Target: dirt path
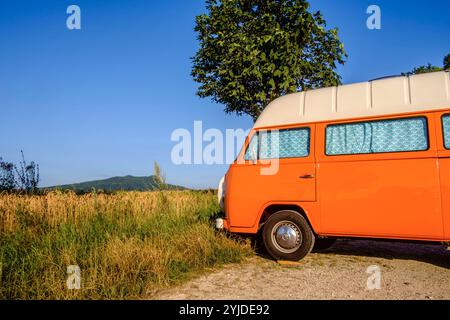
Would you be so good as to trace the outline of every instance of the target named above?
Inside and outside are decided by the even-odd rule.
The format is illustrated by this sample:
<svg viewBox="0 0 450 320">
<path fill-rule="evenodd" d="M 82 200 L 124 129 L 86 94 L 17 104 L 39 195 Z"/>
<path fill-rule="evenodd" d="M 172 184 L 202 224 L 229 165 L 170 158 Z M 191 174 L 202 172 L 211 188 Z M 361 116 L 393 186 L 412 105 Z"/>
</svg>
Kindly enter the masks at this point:
<svg viewBox="0 0 450 320">
<path fill-rule="evenodd" d="M 450 252 L 441 246 L 383 242 L 339 240 L 332 248 L 320 253 L 313 253 L 297 264 L 286 266 L 262 257 L 253 258 L 241 265 L 230 265 L 189 282 L 183 286 L 157 292 L 149 298 L 154 299 L 229 299 L 233 300 L 246 299 L 286 299 L 290 300 L 299 299 L 450 299 Z M 372 265 L 379 266 L 381 273 L 381 289 L 367 290 L 367 281 L 370 276 L 366 271 Z"/>
</svg>

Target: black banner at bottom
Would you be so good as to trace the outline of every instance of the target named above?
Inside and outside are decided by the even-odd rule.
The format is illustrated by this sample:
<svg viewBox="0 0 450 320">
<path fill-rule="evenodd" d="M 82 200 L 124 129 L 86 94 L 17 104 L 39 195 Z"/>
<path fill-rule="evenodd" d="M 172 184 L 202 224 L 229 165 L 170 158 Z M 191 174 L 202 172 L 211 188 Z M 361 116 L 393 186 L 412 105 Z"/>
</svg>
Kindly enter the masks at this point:
<svg viewBox="0 0 450 320">
<path fill-rule="evenodd" d="M 450 301 L 0 301 L 0 309 L 3 314 L 10 314 L 16 317 L 24 313 L 47 318 L 78 318 L 82 320 L 95 314 L 110 318 L 141 319 L 272 319 L 279 319 L 283 317 L 296 318 L 323 316 L 329 313 L 333 316 L 340 316 L 360 318 L 368 317 L 385 317 L 391 315 L 391 310 L 399 312 L 404 316 L 408 314 L 415 314 L 428 310 L 434 314 L 439 314 L 439 309 L 449 309 Z"/>
</svg>

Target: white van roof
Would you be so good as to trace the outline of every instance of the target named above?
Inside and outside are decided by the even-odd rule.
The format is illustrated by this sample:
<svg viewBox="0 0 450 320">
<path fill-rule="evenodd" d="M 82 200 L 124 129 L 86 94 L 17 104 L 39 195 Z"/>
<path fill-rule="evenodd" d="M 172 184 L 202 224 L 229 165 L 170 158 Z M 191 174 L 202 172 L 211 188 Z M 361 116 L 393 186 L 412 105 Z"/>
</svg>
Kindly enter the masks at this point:
<svg viewBox="0 0 450 320">
<path fill-rule="evenodd" d="M 275 100 L 267 106 L 255 123 L 255 128 L 324 121 L 386 115 L 420 111 L 436 110 L 450 108 L 450 75 L 448 71 L 430 73 L 408 76 L 399 76 L 359 83 L 313 90 L 286 95 Z"/>
</svg>

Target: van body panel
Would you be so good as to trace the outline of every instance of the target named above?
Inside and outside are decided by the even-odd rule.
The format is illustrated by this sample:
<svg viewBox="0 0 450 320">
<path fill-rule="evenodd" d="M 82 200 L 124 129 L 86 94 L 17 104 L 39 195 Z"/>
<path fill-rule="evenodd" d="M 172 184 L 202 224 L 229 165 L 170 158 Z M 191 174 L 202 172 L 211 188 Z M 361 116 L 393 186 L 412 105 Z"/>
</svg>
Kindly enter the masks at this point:
<svg viewBox="0 0 450 320">
<path fill-rule="evenodd" d="M 440 176 L 441 185 L 442 203 L 442 207 L 443 229 L 444 237 L 445 241 L 450 241 L 450 155 L 446 155 L 445 158 L 439 158 Z"/>
<path fill-rule="evenodd" d="M 234 165 L 231 167 L 227 178 L 233 186 L 227 190 L 227 198 L 233 201 L 227 201 L 226 206 L 230 216 L 229 221 L 231 227 L 240 227 L 247 228 L 255 226 L 257 222 L 258 215 L 262 209 L 266 207 L 271 203 L 280 204 L 316 201 L 316 192 L 315 179 L 299 179 L 301 175 L 310 175 L 315 176 L 315 164 L 311 162 L 281 164 L 279 172 L 275 175 L 261 175 L 260 172 L 262 165 Z M 243 193 L 241 190 L 247 190 Z"/>
<path fill-rule="evenodd" d="M 399 237 L 427 239 L 442 239 L 443 235 L 439 178 L 439 170 L 437 158 L 436 141 L 434 135 L 430 134 L 429 141 L 429 147 L 428 151 L 326 156 L 325 151 L 325 130 L 328 125 L 348 123 L 353 121 L 341 121 L 317 125 L 317 160 L 319 169 L 318 178 L 320 187 L 318 191 L 322 217 L 321 232 L 325 233 L 350 234 L 361 236 L 386 237 Z M 435 132 L 435 124 L 433 114 L 428 114 L 427 119 L 429 132 Z M 375 120 L 368 118 L 360 121 Z M 388 119 L 395 119 L 398 117 L 388 117 Z"/>
<path fill-rule="evenodd" d="M 320 226 L 320 216 L 319 212 L 318 202 L 288 202 L 272 201 L 274 202 L 267 203 L 261 207 L 254 226 L 250 227 L 236 227 L 228 225 L 228 220 L 226 229 L 230 232 L 246 234 L 256 234 L 260 227 L 259 223 L 261 220 L 264 213 L 267 208 L 273 205 L 283 206 L 290 207 L 297 207 L 302 210 L 312 229 L 316 234 L 319 234 Z"/>
<path fill-rule="evenodd" d="M 320 199 L 322 218 L 322 227 L 321 232 L 373 236 L 394 236 L 442 239 L 443 235 L 439 181 L 439 172 L 436 159 L 419 159 L 331 162 L 320 163 Z"/>
<path fill-rule="evenodd" d="M 315 126 L 307 126 L 310 130 L 310 139 L 311 139 L 309 156 L 302 158 L 298 158 L 280 159 L 270 164 L 265 160 L 258 160 L 256 163 L 244 162 L 243 158 L 245 151 L 240 155 L 242 164 L 236 163 L 231 166 L 227 176 L 227 185 L 233 186 L 227 187 L 226 206 L 229 213 L 229 221 L 230 227 L 247 228 L 251 228 L 258 224 L 258 214 L 270 203 L 285 203 L 316 202 L 316 169 L 314 152 L 315 130 Z M 270 173 L 271 166 L 278 171 L 276 174 L 264 174 L 264 172 Z M 246 193 L 241 191 L 246 189 Z M 227 201 L 227 199 L 232 199 L 232 201 Z"/>
<path fill-rule="evenodd" d="M 440 184 L 441 190 L 443 225 L 443 229 L 445 241 L 450 241 L 450 150 L 445 148 L 445 143 L 443 133 L 443 128 L 442 117 L 445 115 L 450 114 L 450 110 L 447 112 L 440 112 L 435 114 L 436 132 L 437 141 L 438 149 L 438 153 L 440 173 Z"/>
</svg>

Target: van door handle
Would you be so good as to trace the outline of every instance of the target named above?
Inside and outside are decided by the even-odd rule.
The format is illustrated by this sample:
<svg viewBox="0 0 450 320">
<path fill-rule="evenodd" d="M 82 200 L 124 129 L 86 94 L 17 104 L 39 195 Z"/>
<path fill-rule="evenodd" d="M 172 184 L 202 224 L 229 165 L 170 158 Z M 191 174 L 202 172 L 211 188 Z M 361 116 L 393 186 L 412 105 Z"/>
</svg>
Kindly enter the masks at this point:
<svg viewBox="0 0 450 320">
<path fill-rule="evenodd" d="M 302 179 L 313 179 L 314 177 L 314 175 L 308 174 L 304 175 L 303 175 L 298 178 Z"/>
</svg>

